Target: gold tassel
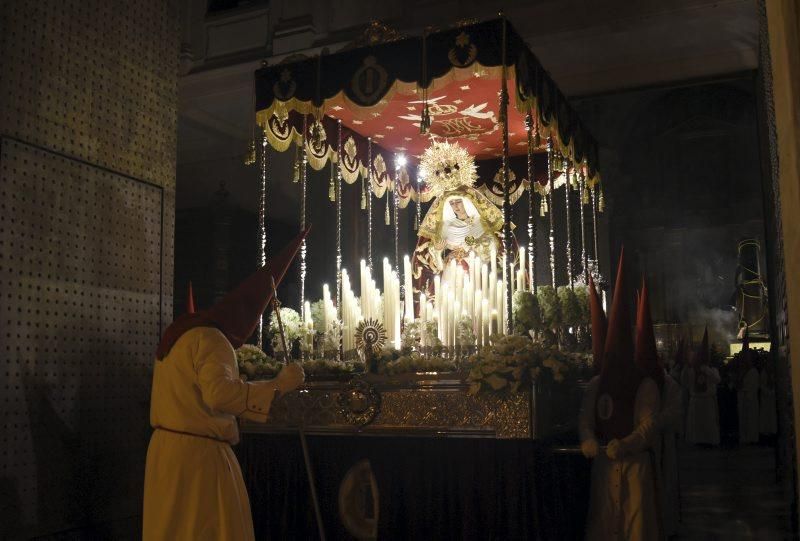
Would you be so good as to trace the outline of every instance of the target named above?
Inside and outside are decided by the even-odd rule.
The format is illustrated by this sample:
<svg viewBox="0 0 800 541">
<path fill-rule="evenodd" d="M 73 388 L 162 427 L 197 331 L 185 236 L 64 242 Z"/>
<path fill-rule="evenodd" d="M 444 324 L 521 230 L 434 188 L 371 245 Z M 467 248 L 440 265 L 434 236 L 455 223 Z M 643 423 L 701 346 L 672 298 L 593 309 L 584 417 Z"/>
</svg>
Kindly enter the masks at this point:
<svg viewBox="0 0 800 541">
<path fill-rule="evenodd" d="M 361 195 L 360 206 L 361 210 L 366 210 L 367 206 L 366 191 L 363 180 L 362 178 L 362 186 Z"/>
<path fill-rule="evenodd" d="M 334 165 L 332 159 L 330 162 L 330 171 L 329 194 L 329 200 L 334 203 L 336 200 L 334 181 Z"/>
<path fill-rule="evenodd" d="M 296 160 L 293 167 L 293 183 L 298 183 L 300 179 L 300 165 L 299 161 Z"/>
<path fill-rule="evenodd" d="M 548 200 L 546 194 L 543 194 L 542 199 L 541 197 L 540 216 L 544 217 L 547 213 L 549 209 L 548 206 Z"/>
<path fill-rule="evenodd" d="M 605 208 L 605 204 L 603 192 L 602 190 L 599 190 L 599 193 L 598 208 L 600 212 L 604 212 Z"/>
<path fill-rule="evenodd" d="M 250 139 L 248 146 L 247 152 L 244 159 L 244 164 L 249 166 L 255 164 L 257 159 L 256 152 L 256 145 L 254 139 Z"/>
<path fill-rule="evenodd" d="M 416 213 L 414 216 L 414 222 L 413 227 L 414 231 L 418 231 L 419 229 L 419 217 Z"/>
<path fill-rule="evenodd" d="M 584 186 L 584 191 L 583 189 L 582 194 L 581 201 L 582 205 L 589 205 L 590 195 L 588 187 Z"/>
<path fill-rule="evenodd" d="M 389 205 L 389 193 L 387 189 L 386 205 L 385 210 L 385 222 L 386 226 L 391 225 L 391 221 Z"/>
</svg>

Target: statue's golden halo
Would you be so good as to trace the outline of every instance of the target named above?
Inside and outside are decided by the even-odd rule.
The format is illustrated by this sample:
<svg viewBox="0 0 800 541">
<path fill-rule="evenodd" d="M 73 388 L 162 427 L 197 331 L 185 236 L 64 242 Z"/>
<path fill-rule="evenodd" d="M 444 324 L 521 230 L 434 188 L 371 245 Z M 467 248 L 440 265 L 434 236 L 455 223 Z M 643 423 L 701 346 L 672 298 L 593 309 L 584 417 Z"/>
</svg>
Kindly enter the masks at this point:
<svg viewBox="0 0 800 541">
<path fill-rule="evenodd" d="M 449 143 L 445 141 L 434 141 L 432 145 L 425 150 L 420 163 L 420 170 L 425 182 L 435 198 L 445 192 L 457 189 L 464 186 L 473 186 L 477 179 L 477 172 L 474 159 L 466 150 L 457 143 Z"/>
</svg>

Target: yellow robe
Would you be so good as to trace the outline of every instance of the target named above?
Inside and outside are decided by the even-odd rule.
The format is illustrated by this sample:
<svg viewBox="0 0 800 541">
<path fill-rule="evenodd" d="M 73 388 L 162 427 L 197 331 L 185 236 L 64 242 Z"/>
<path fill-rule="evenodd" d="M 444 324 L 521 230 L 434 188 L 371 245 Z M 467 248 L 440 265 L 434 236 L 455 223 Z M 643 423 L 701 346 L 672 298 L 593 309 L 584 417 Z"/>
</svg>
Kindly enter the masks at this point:
<svg viewBox="0 0 800 541">
<path fill-rule="evenodd" d="M 150 421 L 154 428 L 147 454 L 144 491 L 143 540 L 253 540 L 254 536 L 250 506 L 240 467 L 230 445 L 240 441 L 236 416 L 265 423 L 276 388 L 272 381 L 246 383 L 240 380 L 234 352 L 229 342 L 218 329 L 198 326 L 181 336 L 165 359 L 156 362 L 153 377 Z"/>
<path fill-rule="evenodd" d="M 608 459 L 604 448 L 593 460 L 591 478 L 590 501 L 586 538 L 590 541 L 648 541 L 660 539 L 660 513 L 656 490 L 656 473 L 652 449 L 658 441 L 658 430 L 657 419 L 660 409 L 660 397 L 658 387 L 652 379 L 646 378 L 640 383 L 635 400 L 633 432 L 622 440 L 629 451 L 619 460 Z M 595 437 L 595 409 L 599 380 L 597 376 L 590 381 L 583 399 L 579 424 L 580 436 L 582 441 Z"/>
</svg>

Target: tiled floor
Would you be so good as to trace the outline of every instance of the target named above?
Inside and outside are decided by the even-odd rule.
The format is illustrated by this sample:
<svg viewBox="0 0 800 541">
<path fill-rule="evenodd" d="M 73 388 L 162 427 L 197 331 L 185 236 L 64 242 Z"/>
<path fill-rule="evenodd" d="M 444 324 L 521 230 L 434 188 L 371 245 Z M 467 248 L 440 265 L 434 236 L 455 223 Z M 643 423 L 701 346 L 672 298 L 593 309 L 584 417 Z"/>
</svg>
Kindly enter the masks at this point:
<svg viewBox="0 0 800 541">
<path fill-rule="evenodd" d="M 736 540 L 740 539 L 773 540 L 794 539 L 791 530 L 788 500 L 783 495 L 780 486 L 775 479 L 774 452 L 771 447 L 747 446 L 731 449 L 706 449 L 687 445 L 682 448 L 680 460 L 682 518 L 681 535 L 676 539 L 705 540 Z"/>
</svg>

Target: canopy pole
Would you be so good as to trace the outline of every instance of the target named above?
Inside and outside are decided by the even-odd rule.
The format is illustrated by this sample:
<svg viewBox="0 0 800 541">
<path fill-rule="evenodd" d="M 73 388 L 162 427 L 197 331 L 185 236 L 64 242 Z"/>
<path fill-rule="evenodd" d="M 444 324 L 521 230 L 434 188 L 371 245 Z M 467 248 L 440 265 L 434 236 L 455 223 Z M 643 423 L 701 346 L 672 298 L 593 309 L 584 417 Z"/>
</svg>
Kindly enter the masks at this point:
<svg viewBox="0 0 800 541">
<path fill-rule="evenodd" d="M 535 193 L 535 180 L 533 174 L 533 149 L 534 149 L 532 132 L 533 124 L 531 109 L 529 108 L 525 121 L 527 136 L 527 166 L 528 188 L 528 249 L 529 289 L 535 294 L 537 293 L 536 276 L 537 243 L 536 218 L 534 201 Z"/>
<path fill-rule="evenodd" d="M 372 138 L 368 136 L 368 153 L 367 176 L 367 183 L 366 194 L 367 202 L 368 224 L 368 265 L 372 273 L 373 268 L 372 245 L 372 224 L 373 220 L 372 215 L 373 194 L 372 177 Z"/>
<path fill-rule="evenodd" d="M 581 238 L 581 255 L 583 268 L 584 284 L 588 285 L 589 281 L 588 256 L 586 248 L 585 225 L 585 216 L 584 207 L 588 202 L 588 195 L 586 192 L 586 185 L 585 176 L 581 165 L 580 174 L 578 177 L 580 194 L 580 216 Z"/>
<path fill-rule="evenodd" d="M 549 199 L 548 209 L 549 213 L 549 238 L 551 281 L 552 288 L 556 287 L 555 249 L 554 222 L 554 209 L 553 205 L 554 201 L 553 154 L 553 147 L 552 136 L 548 134 L 547 143 L 548 183 L 549 187 L 549 194 L 546 195 Z"/>
<path fill-rule="evenodd" d="M 511 255 L 511 227 L 508 159 L 509 159 L 508 98 L 506 61 L 507 53 L 507 20 L 501 11 L 502 25 L 502 74 L 499 117 L 502 124 L 502 143 L 503 147 L 502 160 L 503 182 L 503 246 L 506 256 L 507 274 L 509 282 L 513 281 L 513 271 L 514 261 Z M 508 282 L 505 292 L 505 334 L 511 334 L 513 327 L 513 289 Z"/>
<path fill-rule="evenodd" d="M 399 264 L 399 223 L 398 203 L 399 199 L 398 188 L 399 184 L 400 168 L 396 164 L 394 184 L 392 192 L 393 217 L 394 237 L 394 266 L 398 277 L 400 277 Z M 401 301 L 404 300 L 404 282 L 401 281 L 400 287 Z"/>
<path fill-rule="evenodd" d="M 342 123 L 340 119 L 337 122 L 337 159 L 336 198 L 336 213 L 337 243 L 336 247 L 337 251 L 336 262 L 336 299 L 337 319 L 341 323 L 343 315 L 342 312 Z M 342 339 L 343 333 L 339 332 L 339 341 L 337 351 L 338 360 L 343 361 L 343 344 Z M 325 333 L 329 330 L 325 328 Z"/>
<path fill-rule="evenodd" d="M 569 171 L 569 161 L 567 156 L 562 156 L 565 181 L 565 196 L 566 218 L 566 243 L 567 265 L 568 282 L 571 289 L 574 289 L 574 279 L 573 273 L 572 250 L 571 213 L 571 204 L 570 197 L 571 185 Z"/>
<path fill-rule="evenodd" d="M 596 185 L 591 188 L 592 219 L 593 225 L 593 243 L 594 253 L 593 253 L 595 264 L 599 266 L 598 246 L 597 223 L 597 212 L 596 191 L 597 187 Z"/>
<path fill-rule="evenodd" d="M 265 219 L 266 205 L 267 177 L 267 165 L 269 146 L 266 130 L 262 132 L 260 163 L 259 201 L 258 214 L 258 235 L 259 241 L 258 245 L 259 265 L 263 267 L 266 263 L 266 223 Z M 259 319 L 257 338 L 257 346 L 263 350 L 264 318 L 262 314 Z"/>
<path fill-rule="evenodd" d="M 307 183 L 307 167 L 308 163 L 307 146 L 307 115 L 304 115 L 303 127 L 302 146 L 301 189 L 301 205 L 300 230 L 304 231 L 306 227 L 306 205 Z M 307 270 L 306 263 L 307 247 L 306 240 L 304 237 L 300 249 L 300 307 L 302 322 L 306 320 L 305 307 L 305 282 Z"/>
</svg>

